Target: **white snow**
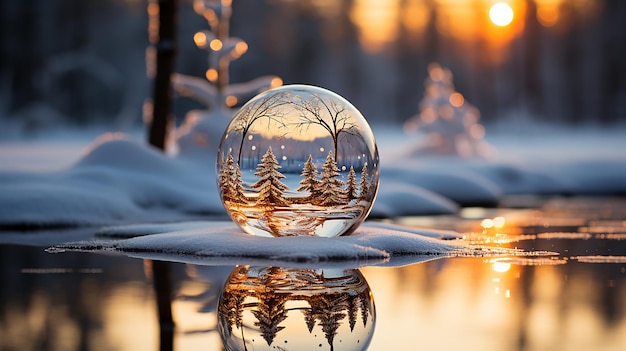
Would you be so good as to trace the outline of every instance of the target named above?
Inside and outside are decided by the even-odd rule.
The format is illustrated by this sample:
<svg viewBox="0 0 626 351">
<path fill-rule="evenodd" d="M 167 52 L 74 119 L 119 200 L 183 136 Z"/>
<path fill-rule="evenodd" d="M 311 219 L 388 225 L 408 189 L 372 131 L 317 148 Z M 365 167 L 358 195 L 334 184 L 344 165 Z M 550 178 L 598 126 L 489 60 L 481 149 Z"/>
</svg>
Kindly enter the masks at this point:
<svg viewBox="0 0 626 351">
<path fill-rule="evenodd" d="M 577 256 L 571 257 L 572 260 L 576 260 L 583 263 L 619 263 L 623 264 L 626 263 L 626 256 L 614 256 L 610 255 L 606 256 L 600 255 L 596 255 L 592 256 Z"/>
<path fill-rule="evenodd" d="M 216 145 L 215 135 L 206 134 L 207 121 L 200 121 L 177 135 L 180 146 L 178 154 L 166 155 L 125 135 L 106 133 L 81 152 L 67 144 L 28 143 L 25 149 L 14 141 L 0 144 L 0 226 L 29 227 L 124 224 L 157 221 L 161 222 L 225 216 L 215 185 L 215 152 L 211 145 Z M 493 144 L 499 154 L 493 159 L 424 156 L 411 158 L 405 151 L 413 141 L 398 129 L 375 129 L 381 156 L 381 185 L 370 216 L 381 218 L 416 215 L 456 213 L 461 206 L 497 205 L 503 196 L 514 194 L 533 195 L 578 194 L 617 195 L 626 193 L 626 140 L 616 130 L 605 134 L 599 129 L 588 134 L 574 133 L 574 142 L 553 133 L 529 136 L 527 143 L 515 148 L 509 144 L 521 143 L 524 138 L 517 136 L 494 138 L 503 145 Z M 66 154 L 52 161 L 32 166 L 26 164 L 54 158 L 56 151 Z M 218 113 L 215 119 L 226 120 L 224 113 Z"/>
<path fill-rule="evenodd" d="M 330 238 L 317 238 L 305 236 L 270 238 L 249 235 L 244 233 L 232 222 L 211 221 L 213 222 L 190 222 L 172 223 L 164 225 L 152 224 L 121 226 L 106 228 L 100 231 L 96 240 L 82 241 L 57 245 L 48 250 L 52 252 L 73 251 L 109 251 L 120 252 L 131 256 L 156 259 L 167 257 L 170 261 L 190 262 L 202 264 L 234 264 L 259 263 L 264 261 L 312 264 L 339 262 L 350 265 L 393 264 L 394 257 L 402 264 L 444 257 L 458 256 L 517 255 L 524 254 L 517 250 L 502 248 L 474 246 L 452 240 L 435 239 L 428 236 L 449 237 L 451 233 L 446 231 L 424 230 L 425 235 L 420 235 L 420 230 L 404 231 L 402 227 L 380 223 L 376 225 L 363 224 L 353 235 Z"/>
</svg>

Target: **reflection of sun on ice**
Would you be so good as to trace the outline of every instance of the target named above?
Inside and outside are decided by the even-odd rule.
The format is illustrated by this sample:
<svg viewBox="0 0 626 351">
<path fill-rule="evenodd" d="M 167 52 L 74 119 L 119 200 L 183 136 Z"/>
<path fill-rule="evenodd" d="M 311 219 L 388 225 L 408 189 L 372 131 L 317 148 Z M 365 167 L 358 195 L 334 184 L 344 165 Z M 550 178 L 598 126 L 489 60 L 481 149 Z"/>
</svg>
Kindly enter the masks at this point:
<svg viewBox="0 0 626 351">
<path fill-rule="evenodd" d="M 499 261 L 494 261 L 492 265 L 493 272 L 494 271 L 499 273 L 503 273 L 509 271 L 511 267 L 511 264 L 507 262 Z"/>
<path fill-rule="evenodd" d="M 495 25 L 503 27 L 509 25 L 512 21 L 514 17 L 514 13 L 512 8 L 509 4 L 502 2 L 498 2 L 491 6 L 489 11 L 489 15 L 490 19 Z"/>
</svg>

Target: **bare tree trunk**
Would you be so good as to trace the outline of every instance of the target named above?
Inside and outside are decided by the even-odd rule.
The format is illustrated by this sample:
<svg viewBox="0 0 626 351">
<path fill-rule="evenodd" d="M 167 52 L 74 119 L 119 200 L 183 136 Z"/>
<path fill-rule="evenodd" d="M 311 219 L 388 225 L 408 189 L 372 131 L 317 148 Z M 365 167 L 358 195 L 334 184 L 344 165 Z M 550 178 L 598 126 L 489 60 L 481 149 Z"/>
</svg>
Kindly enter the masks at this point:
<svg viewBox="0 0 626 351">
<path fill-rule="evenodd" d="M 156 74 L 153 84 L 153 108 L 152 119 L 149 126 L 149 143 L 154 146 L 164 151 L 169 121 L 169 117 L 172 107 L 172 99 L 171 76 L 174 70 L 175 57 L 176 53 L 176 13 L 178 0 L 158 0 L 159 12 L 159 20 L 158 41 L 156 44 Z"/>
<path fill-rule="evenodd" d="M 171 308 L 172 292 L 172 282 L 170 264 L 169 262 L 159 261 L 152 261 L 153 287 L 155 291 L 158 314 L 160 337 L 160 344 L 159 351 L 169 351 L 173 350 L 173 345 L 175 325 L 173 320 Z"/>
<path fill-rule="evenodd" d="M 149 143 L 165 152 L 169 121 L 172 108 L 172 97 L 171 76 L 174 70 L 176 50 L 176 14 L 179 0 L 158 0 L 158 41 L 156 45 L 156 74 L 154 79 L 152 96 L 153 102 L 152 118 L 149 124 Z M 160 335 L 160 351 L 173 350 L 173 341 L 175 325 L 173 320 L 171 308 L 172 286 L 170 263 L 161 261 L 152 261 L 152 271 L 153 285 L 156 295 Z"/>
</svg>

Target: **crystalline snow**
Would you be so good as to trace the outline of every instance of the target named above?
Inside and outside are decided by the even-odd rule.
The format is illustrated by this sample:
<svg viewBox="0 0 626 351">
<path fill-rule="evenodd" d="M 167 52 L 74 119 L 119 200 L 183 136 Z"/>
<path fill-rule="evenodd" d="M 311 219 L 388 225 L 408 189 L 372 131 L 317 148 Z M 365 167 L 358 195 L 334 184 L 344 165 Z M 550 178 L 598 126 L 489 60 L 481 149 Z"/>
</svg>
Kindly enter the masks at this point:
<svg viewBox="0 0 626 351">
<path fill-rule="evenodd" d="M 66 250 L 87 251 L 116 251 L 139 257 L 154 258 L 167 256 L 169 260 L 188 262 L 191 258 L 195 263 L 213 264 L 220 258 L 217 262 L 222 264 L 230 262 L 225 258 L 231 258 L 240 263 L 242 258 L 289 262 L 301 262 L 313 263 L 335 261 L 367 261 L 382 262 L 390 258 L 409 255 L 441 257 L 457 255 L 489 255 L 516 254 L 515 250 L 494 248 L 490 249 L 431 238 L 420 234 L 419 230 L 405 231 L 399 226 L 381 224 L 377 225 L 364 224 L 353 235 L 330 238 L 318 238 L 301 236 L 273 238 L 260 237 L 244 234 L 235 224 L 228 222 L 184 222 L 165 225 L 151 224 L 123 226 L 107 228 L 99 233 L 99 237 L 129 238 L 122 240 L 100 240 L 69 243 L 57 245 L 48 251 L 55 252 Z M 451 235 L 448 231 L 424 230 L 428 236 L 438 235 L 442 236 Z"/>
</svg>

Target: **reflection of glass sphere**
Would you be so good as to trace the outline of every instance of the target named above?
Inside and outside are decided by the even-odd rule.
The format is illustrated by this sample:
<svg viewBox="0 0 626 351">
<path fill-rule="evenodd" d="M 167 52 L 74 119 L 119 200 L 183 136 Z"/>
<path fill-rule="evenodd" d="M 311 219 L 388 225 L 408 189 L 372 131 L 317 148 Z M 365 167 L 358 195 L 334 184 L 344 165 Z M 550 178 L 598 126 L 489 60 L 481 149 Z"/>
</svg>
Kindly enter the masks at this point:
<svg viewBox="0 0 626 351">
<path fill-rule="evenodd" d="M 264 236 L 281 236 L 304 235 L 330 237 L 351 233 L 365 218 L 370 210 L 377 192 L 379 177 L 379 165 L 378 152 L 372 131 L 364 118 L 356 108 L 337 94 L 321 88 L 301 85 L 289 85 L 267 91 L 256 96 L 238 111 L 224 133 L 218 151 L 217 171 L 219 191 L 224 205 L 231 218 L 247 233 Z"/>
<path fill-rule="evenodd" d="M 276 267 L 255 267 L 241 266 L 234 270 L 226 283 L 218 304 L 218 328 L 224 344 L 227 350 L 335 350 L 339 351 L 358 350 L 366 350 L 372 338 L 375 324 L 375 308 L 370 288 L 362 274 L 357 269 L 343 270 L 317 270 L 291 269 Z"/>
</svg>

